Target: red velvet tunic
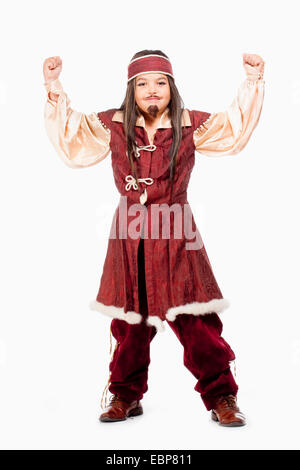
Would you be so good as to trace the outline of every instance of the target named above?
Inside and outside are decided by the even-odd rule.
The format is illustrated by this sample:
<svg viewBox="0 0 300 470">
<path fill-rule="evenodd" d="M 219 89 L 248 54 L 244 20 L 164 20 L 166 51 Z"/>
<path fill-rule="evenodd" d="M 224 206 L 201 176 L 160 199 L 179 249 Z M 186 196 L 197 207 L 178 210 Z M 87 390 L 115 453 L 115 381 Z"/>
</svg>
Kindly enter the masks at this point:
<svg viewBox="0 0 300 470">
<path fill-rule="evenodd" d="M 44 112 L 46 131 L 55 149 L 64 162 L 71 168 L 84 168 L 100 163 L 111 151 L 112 165 L 116 186 L 120 193 L 120 202 L 115 211 L 97 298 L 90 303 L 90 307 L 112 317 L 122 319 L 132 324 L 142 321 L 138 295 L 138 248 L 142 235 L 135 232 L 132 237 L 132 223 L 136 223 L 138 214 L 129 212 L 139 206 L 142 217 L 139 227 L 144 229 L 145 271 L 149 316 L 146 324 L 154 325 L 159 329 L 164 329 L 163 319 L 173 321 L 178 314 L 185 313 L 200 315 L 212 312 L 219 313 L 230 304 L 223 297 L 214 277 L 211 266 L 192 215 L 187 199 L 187 190 L 190 177 L 195 161 L 195 150 L 201 154 L 214 157 L 237 154 L 245 147 L 259 120 L 264 98 L 265 83 L 261 76 L 257 77 L 257 69 L 246 64 L 247 77 L 242 83 L 234 100 L 225 111 L 212 114 L 185 109 L 182 124 L 183 136 L 179 152 L 174 183 L 174 199 L 170 202 L 170 189 L 168 185 L 169 167 L 169 152 L 172 142 L 172 126 L 169 118 L 160 121 L 153 143 L 150 147 L 144 121 L 138 118 L 135 126 L 137 145 L 147 149 L 141 150 L 136 162 L 142 190 L 147 188 L 147 200 L 140 198 L 132 180 L 130 164 L 127 157 L 122 112 L 114 109 L 99 113 L 85 114 L 72 109 L 69 99 L 58 79 L 45 84 L 47 92 L 47 99 Z M 170 212 L 171 225 L 160 215 L 155 236 L 151 236 L 151 228 L 157 219 L 151 210 L 155 208 L 163 208 L 164 204 L 175 210 Z M 182 222 L 181 233 L 178 237 L 178 229 L 184 218 L 182 208 L 189 209 L 192 222 L 192 231 L 196 231 L 194 238 L 199 244 L 194 244 Z M 60 95 L 58 101 L 51 101 L 49 92 Z M 170 228 L 170 236 L 160 229 Z"/>
<path fill-rule="evenodd" d="M 139 307 L 138 286 L 138 247 L 142 236 L 144 240 L 145 264 L 145 273 L 148 307 L 147 325 L 155 325 L 160 331 L 164 329 L 163 320 L 167 319 L 172 321 L 179 313 L 188 313 L 196 315 L 222 311 L 230 304 L 223 296 L 214 276 L 213 271 L 187 199 L 187 190 L 190 178 L 195 162 L 195 146 L 192 134 L 210 117 L 209 113 L 197 111 L 188 111 L 191 125 L 182 127 L 182 140 L 177 158 L 177 165 L 174 181 L 172 202 L 169 181 L 169 152 L 172 142 L 172 128 L 157 128 L 153 143 L 155 150 L 140 150 L 140 157 L 135 159 L 139 178 L 152 178 L 140 183 L 141 190 L 147 189 L 147 199 L 144 204 L 140 204 L 140 194 L 130 182 L 131 169 L 126 152 L 127 150 L 123 123 L 112 119 L 116 111 L 112 109 L 107 111 L 98 113 L 98 117 L 111 132 L 110 144 L 113 174 L 116 186 L 120 194 L 120 201 L 113 218 L 97 299 L 89 306 L 113 317 L 121 318 L 130 323 L 139 323 L 142 318 Z M 144 127 L 136 126 L 136 142 L 139 147 L 151 145 Z M 165 211 L 165 216 L 154 217 L 153 208 L 159 208 L 162 203 L 175 210 Z M 136 224 L 136 238 L 131 237 L 130 224 Z M 192 232 L 188 233 L 183 220 L 190 220 Z M 151 237 L 151 228 L 156 230 L 155 238 Z M 130 208 L 136 210 L 130 214 Z"/>
</svg>

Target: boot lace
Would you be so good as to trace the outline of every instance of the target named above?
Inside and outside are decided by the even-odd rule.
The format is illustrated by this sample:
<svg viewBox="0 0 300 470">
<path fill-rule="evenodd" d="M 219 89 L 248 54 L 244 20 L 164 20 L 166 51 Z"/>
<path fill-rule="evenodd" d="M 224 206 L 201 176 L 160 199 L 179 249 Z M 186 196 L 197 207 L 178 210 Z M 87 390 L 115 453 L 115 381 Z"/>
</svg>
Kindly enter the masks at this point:
<svg viewBox="0 0 300 470">
<path fill-rule="evenodd" d="M 122 400 L 119 396 L 115 394 L 114 396 L 113 394 L 111 398 L 110 396 L 109 405 L 111 405 L 118 402 L 122 401 Z"/>
<path fill-rule="evenodd" d="M 221 404 L 219 403 L 225 404 L 227 408 L 232 409 L 236 408 L 236 399 L 234 395 L 229 395 L 225 396 L 222 396 L 219 401 L 218 403 Z"/>
<path fill-rule="evenodd" d="M 129 401 L 121 397 L 116 394 L 115 394 L 111 396 L 109 400 L 109 405 L 107 406 L 112 406 L 110 405 L 114 404 L 122 406 L 123 403 L 125 403 L 129 404 Z"/>
</svg>

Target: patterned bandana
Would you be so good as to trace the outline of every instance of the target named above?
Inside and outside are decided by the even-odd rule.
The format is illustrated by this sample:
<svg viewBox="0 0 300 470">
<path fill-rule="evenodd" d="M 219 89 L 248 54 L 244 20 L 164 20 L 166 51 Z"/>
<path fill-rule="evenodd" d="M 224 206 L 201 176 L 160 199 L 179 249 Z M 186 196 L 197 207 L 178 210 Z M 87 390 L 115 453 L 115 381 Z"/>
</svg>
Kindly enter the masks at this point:
<svg viewBox="0 0 300 470">
<path fill-rule="evenodd" d="M 129 64 L 128 69 L 128 82 L 134 78 L 138 75 L 144 73 L 158 72 L 169 75 L 174 79 L 172 67 L 170 60 L 165 57 L 161 55 L 155 54 L 148 55 L 142 56 L 132 60 Z"/>
</svg>

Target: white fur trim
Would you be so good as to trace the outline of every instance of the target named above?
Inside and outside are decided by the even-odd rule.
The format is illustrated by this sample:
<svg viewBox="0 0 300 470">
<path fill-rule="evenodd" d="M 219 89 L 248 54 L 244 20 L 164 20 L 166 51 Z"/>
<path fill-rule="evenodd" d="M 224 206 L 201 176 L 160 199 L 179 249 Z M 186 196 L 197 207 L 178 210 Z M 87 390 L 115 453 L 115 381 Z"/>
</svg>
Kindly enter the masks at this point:
<svg viewBox="0 0 300 470">
<path fill-rule="evenodd" d="M 213 299 L 207 302 L 195 302 L 174 307 L 169 308 L 166 315 L 166 319 L 170 321 L 174 321 L 177 315 L 182 314 L 192 314 L 196 316 L 200 315 L 204 315 L 210 313 L 219 313 L 225 309 L 229 307 L 230 303 L 229 300 L 221 298 L 223 299 Z"/>
<path fill-rule="evenodd" d="M 158 331 L 165 331 L 165 327 L 163 321 L 157 316 L 148 316 L 146 320 L 147 325 L 150 326 L 155 326 Z"/>
<path fill-rule="evenodd" d="M 91 310 L 95 310 L 100 312 L 108 316 L 124 320 L 128 323 L 131 324 L 136 324 L 141 323 L 142 319 L 142 315 L 133 311 L 129 311 L 125 313 L 123 308 L 114 306 L 113 305 L 109 306 L 97 301 L 98 300 L 94 300 L 90 302 L 89 306 Z"/>
<path fill-rule="evenodd" d="M 220 313 L 231 305 L 228 299 L 213 299 L 207 302 L 193 302 L 191 303 L 169 308 L 166 315 L 166 319 L 170 321 L 174 321 L 177 315 L 182 314 L 205 315 L 211 313 Z M 123 307 L 109 306 L 95 300 L 92 300 L 89 305 L 90 309 L 98 311 L 110 317 L 124 320 L 130 324 L 139 324 L 142 320 L 142 314 L 132 311 L 130 311 L 125 313 Z M 145 323 L 149 326 L 155 326 L 157 330 L 162 332 L 165 331 L 164 322 L 157 316 L 148 316 Z"/>
</svg>

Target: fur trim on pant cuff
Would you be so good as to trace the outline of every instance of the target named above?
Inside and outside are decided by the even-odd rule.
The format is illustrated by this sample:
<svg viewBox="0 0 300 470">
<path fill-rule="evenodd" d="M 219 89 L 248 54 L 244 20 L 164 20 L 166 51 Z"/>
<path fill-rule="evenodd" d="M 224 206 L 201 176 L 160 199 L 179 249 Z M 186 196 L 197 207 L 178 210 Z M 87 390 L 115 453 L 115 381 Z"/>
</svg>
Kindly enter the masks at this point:
<svg viewBox="0 0 300 470">
<path fill-rule="evenodd" d="M 165 327 L 163 321 L 157 316 L 148 316 L 146 320 L 147 325 L 150 326 L 155 326 L 158 331 L 165 331 Z"/>
<path fill-rule="evenodd" d="M 125 321 L 130 324 L 137 324 L 141 323 L 142 319 L 142 315 L 133 311 L 129 311 L 125 313 L 123 307 L 109 306 L 97 301 L 98 300 L 94 300 L 90 302 L 89 307 L 92 310 L 98 311 L 108 316 L 113 318 L 117 318 Z"/>
<path fill-rule="evenodd" d="M 205 315 L 209 313 L 221 313 L 224 309 L 228 308 L 230 304 L 229 300 L 221 298 L 222 299 L 213 299 L 207 302 L 195 302 L 178 306 L 176 307 L 169 308 L 166 315 L 166 319 L 170 321 L 174 321 L 177 315 L 182 314 L 192 314 L 196 316 L 201 315 Z"/>
</svg>

